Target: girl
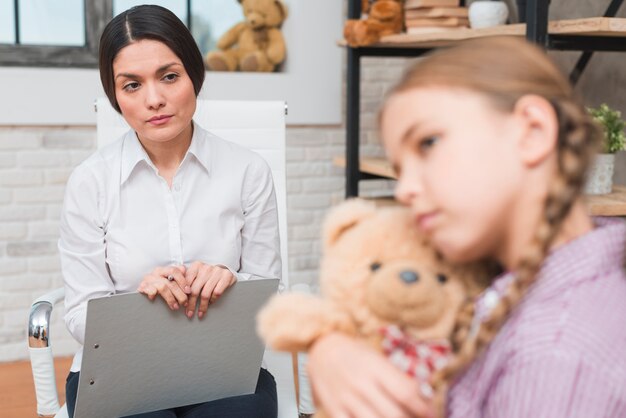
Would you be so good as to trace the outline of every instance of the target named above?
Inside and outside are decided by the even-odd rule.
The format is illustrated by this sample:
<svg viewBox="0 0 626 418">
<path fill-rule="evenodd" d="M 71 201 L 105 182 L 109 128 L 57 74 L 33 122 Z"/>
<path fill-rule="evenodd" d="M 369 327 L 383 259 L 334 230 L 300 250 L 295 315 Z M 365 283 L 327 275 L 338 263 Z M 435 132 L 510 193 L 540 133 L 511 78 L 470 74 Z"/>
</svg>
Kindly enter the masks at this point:
<svg viewBox="0 0 626 418">
<path fill-rule="evenodd" d="M 450 382 L 445 415 L 452 417 L 626 417 L 626 279 L 622 267 L 626 228 L 621 220 L 590 219 L 581 195 L 585 174 L 597 145 L 598 132 L 564 76 L 540 49 L 517 38 L 491 38 L 467 42 L 438 52 L 417 63 L 390 94 L 381 113 L 381 131 L 388 158 L 398 174 L 396 198 L 414 211 L 416 227 L 426 234 L 443 256 L 455 263 L 494 258 L 505 271 L 468 310 L 468 320 L 460 320 L 454 339 L 457 358 L 434 383 L 437 387 Z M 417 384 L 391 366 L 378 354 L 340 334 L 326 336 L 312 348 L 309 361 L 310 376 L 317 399 L 335 417 L 421 417 L 434 415 L 432 401 L 421 397 Z"/>
<path fill-rule="evenodd" d="M 138 6 L 116 16 L 104 29 L 100 42 L 100 75 L 104 89 L 113 107 L 121 114 L 132 129 L 116 142 L 100 150 L 76 168 L 68 182 L 62 215 L 59 246 L 66 291 L 66 325 L 78 342 L 84 341 L 87 302 L 90 298 L 138 290 L 151 299 L 162 297 L 170 308 L 190 318 L 196 314 L 201 319 L 211 304 L 237 280 L 280 277 L 280 260 L 276 203 L 270 169 L 261 157 L 248 150 L 225 141 L 204 130 L 192 120 L 205 72 L 202 56 L 190 32 L 172 12 L 159 6 Z M 267 370 L 261 368 L 255 394 L 145 414 L 141 417 L 274 417 L 277 413 L 275 380 Z M 82 349 L 75 357 L 66 385 L 68 413 L 73 416 L 81 363 Z"/>
</svg>

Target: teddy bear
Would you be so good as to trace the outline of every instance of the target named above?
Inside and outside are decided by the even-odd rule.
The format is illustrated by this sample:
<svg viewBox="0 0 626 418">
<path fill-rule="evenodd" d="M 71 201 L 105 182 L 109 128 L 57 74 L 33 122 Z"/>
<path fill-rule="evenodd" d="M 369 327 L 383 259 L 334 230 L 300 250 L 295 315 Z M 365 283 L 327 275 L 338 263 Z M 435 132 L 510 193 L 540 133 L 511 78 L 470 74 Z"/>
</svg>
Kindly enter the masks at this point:
<svg viewBox="0 0 626 418">
<path fill-rule="evenodd" d="M 404 9 L 402 0 L 362 0 L 362 15 L 361 19 L 353 19 L 347 20 L 344 26 L 344 38 L 351 47 L 367 46 L 375 43 L 379 41 L 381 37 L 402 32 L 404 27 Z"/>
<path fill-rule="evenodd" d="M 246 20 L 232 27 L 218 40 L 217 45 L 218 50 L 209 52 L 206 58 L 206 63 L 209 70 L 219 71 L 273 72 L 278 65 L 284 61 L 286 54 L 286 48 L 285 41 L 280 29 L 281 25 L 287 17 L 287 8 L 282 0 L 237 0 L 241 3 Z"/>
<path fill-rule="evenodd" d="M 491 269 L 481 263 L 461 266 L 445 262 L 416 227 L 414 219 L 409 210 L 399 206 L 378 208 L 373 203 L 355 199 L 346 202 L 333 209 L 327 217 L 324 226 L 323 249 L 319 280 L 321 296 L 296 293 L 275 295 L 257 315 L 257 331 L 266 344 L 275 350 L 296 352 L 307 351 L 318 338 L 332 332 L 341 332 L 361 339 L 387 355 L 391 362 L 417 380 L 424 395 L 436 401 L 431 379 L 433 374 L 445 367 L 452 357 L 451 336 L 463 307 L 485 287 Z M 326 416 L 323 411 L 318 411 L 316 417 Z"/>
</svg>

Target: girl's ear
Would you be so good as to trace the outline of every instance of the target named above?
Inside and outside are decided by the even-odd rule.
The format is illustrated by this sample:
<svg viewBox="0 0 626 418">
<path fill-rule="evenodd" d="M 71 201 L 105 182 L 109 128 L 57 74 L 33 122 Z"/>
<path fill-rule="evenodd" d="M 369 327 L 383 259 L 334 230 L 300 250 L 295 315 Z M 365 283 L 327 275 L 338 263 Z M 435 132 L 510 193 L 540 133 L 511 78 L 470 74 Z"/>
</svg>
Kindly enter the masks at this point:
<svg viewBox="0 0 626 418">
<path fill-rule="evenodd" d="M 556 113 L 549 101 L 542 97 L 537 95 L 527 95 L 522 97 L 516 102 L 513 113 L 517 120 L 521 122 L 523 126 L 522 135 L 519 142 L 519 149 L 521 157 L 523 163 L 530 167 L 538 165 L 542 163 L 556 151 L 557 147 L 559 125 Z"/>
</svg>

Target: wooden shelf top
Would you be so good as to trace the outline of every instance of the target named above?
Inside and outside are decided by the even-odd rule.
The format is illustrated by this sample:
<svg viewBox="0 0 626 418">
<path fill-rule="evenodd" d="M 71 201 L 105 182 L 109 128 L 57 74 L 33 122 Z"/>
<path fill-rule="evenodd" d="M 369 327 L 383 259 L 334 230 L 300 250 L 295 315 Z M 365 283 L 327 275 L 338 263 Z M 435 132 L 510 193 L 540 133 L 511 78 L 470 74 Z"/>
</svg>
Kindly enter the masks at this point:
<svg viewBox="0 0 626 418">
<path fill-rule="evenodd" d="M 615 185 L 612 193 L 603 195 L 586 195 L 585 199 L 589 207 L 591 216 L 626 216 L 626 186 Z M 371 174 L 392 179 L 396 179 L 395 173 L 387 160 L 383 158 L 360 158 L 360 172 Z M 345 168 L 346 162 L 345 157 L 336 157 L 333 161 L 334 165 Z"/>
<path fill-rule="evenodd" d="M 526 24 L 508 24 L 489 28 L 479 29 L 460 28 L 449 30 L 438 30 L 431 33 L 409 34 L 404 33 L 383 37 L 381 41 L 371 47 L 402 48 L 427 48 L 444 46 L 458 41 L 489 36 L 525 36 L 526 30 Z M 550 21 L 548 27 L 548 33 L 554 35 L 601 36 L 626 37 L 626 18 L 616 18 L 594 17 L 590 18 Z M 345 42 L 341 41 L 339 45 L 346 46 Z"/>
<path fill-rule="evenodd" d="M 360 171 L 366 173 L 379 176 L 384 177 L 391 179 L 396 179 L 396 176 L 392 167 L 390 163 L 386 159 L 382 158 L 360 158 Z M 345 157 L 334 157 L 333 163 L 335 166 L 345 168 L 346 166 L 346 161 Z"/>
<path fill-rule="evenodd" d="M 626 216 L 626 187 L 624 186 L 614 185 L 612 193 L 603 195 L 587 195 L 586 198 L 587 203 L 590 209 L 590 214 L 593 216 Z"/>
</svg>

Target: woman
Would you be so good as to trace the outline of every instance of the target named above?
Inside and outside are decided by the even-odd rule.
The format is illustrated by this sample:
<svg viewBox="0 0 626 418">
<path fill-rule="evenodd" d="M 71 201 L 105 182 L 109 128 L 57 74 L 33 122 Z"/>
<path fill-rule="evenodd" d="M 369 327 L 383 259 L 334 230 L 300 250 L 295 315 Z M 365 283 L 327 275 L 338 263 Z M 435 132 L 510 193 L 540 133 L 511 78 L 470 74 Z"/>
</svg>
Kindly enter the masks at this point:
<svg viewBox="0 0 626 418">
<path fill-rule="evenodd" d="M 100 76 L 105 91 L 113 107 L 121 114 L 132 129 L 116 142 L 98 151 L 74 170 L 68 182 L 61 222 L 60 252 L 66 291 L 66 325 L 76 340 L 83 344 L 87 301 L 92 298 L 137 290 L 151 299 L 161 296 L 170 308 L 192 318 L 197 307 L 197 317 L 202 319 L 209 305 L 238 280 L 257 278 L 279 278 L 281 269 L 276 202 L 270 169 L 261 157 L 246 149 L 225 141 L 204 130 L 192 120 L 205 72 L 202 56 L 187 28 L 173 13 L 159 6 L 149 5 L 132 8 L 115 17 L 104 29 L 100 43 Z M 140 415 L 144 417 L 277 416 L 275 383 L 270 373 L 261 369 L 255 394 Z M 82 349 L 75 357 L 66 383 L 68 413 L 73 416 L 82 355 Z"/>
</svg>

